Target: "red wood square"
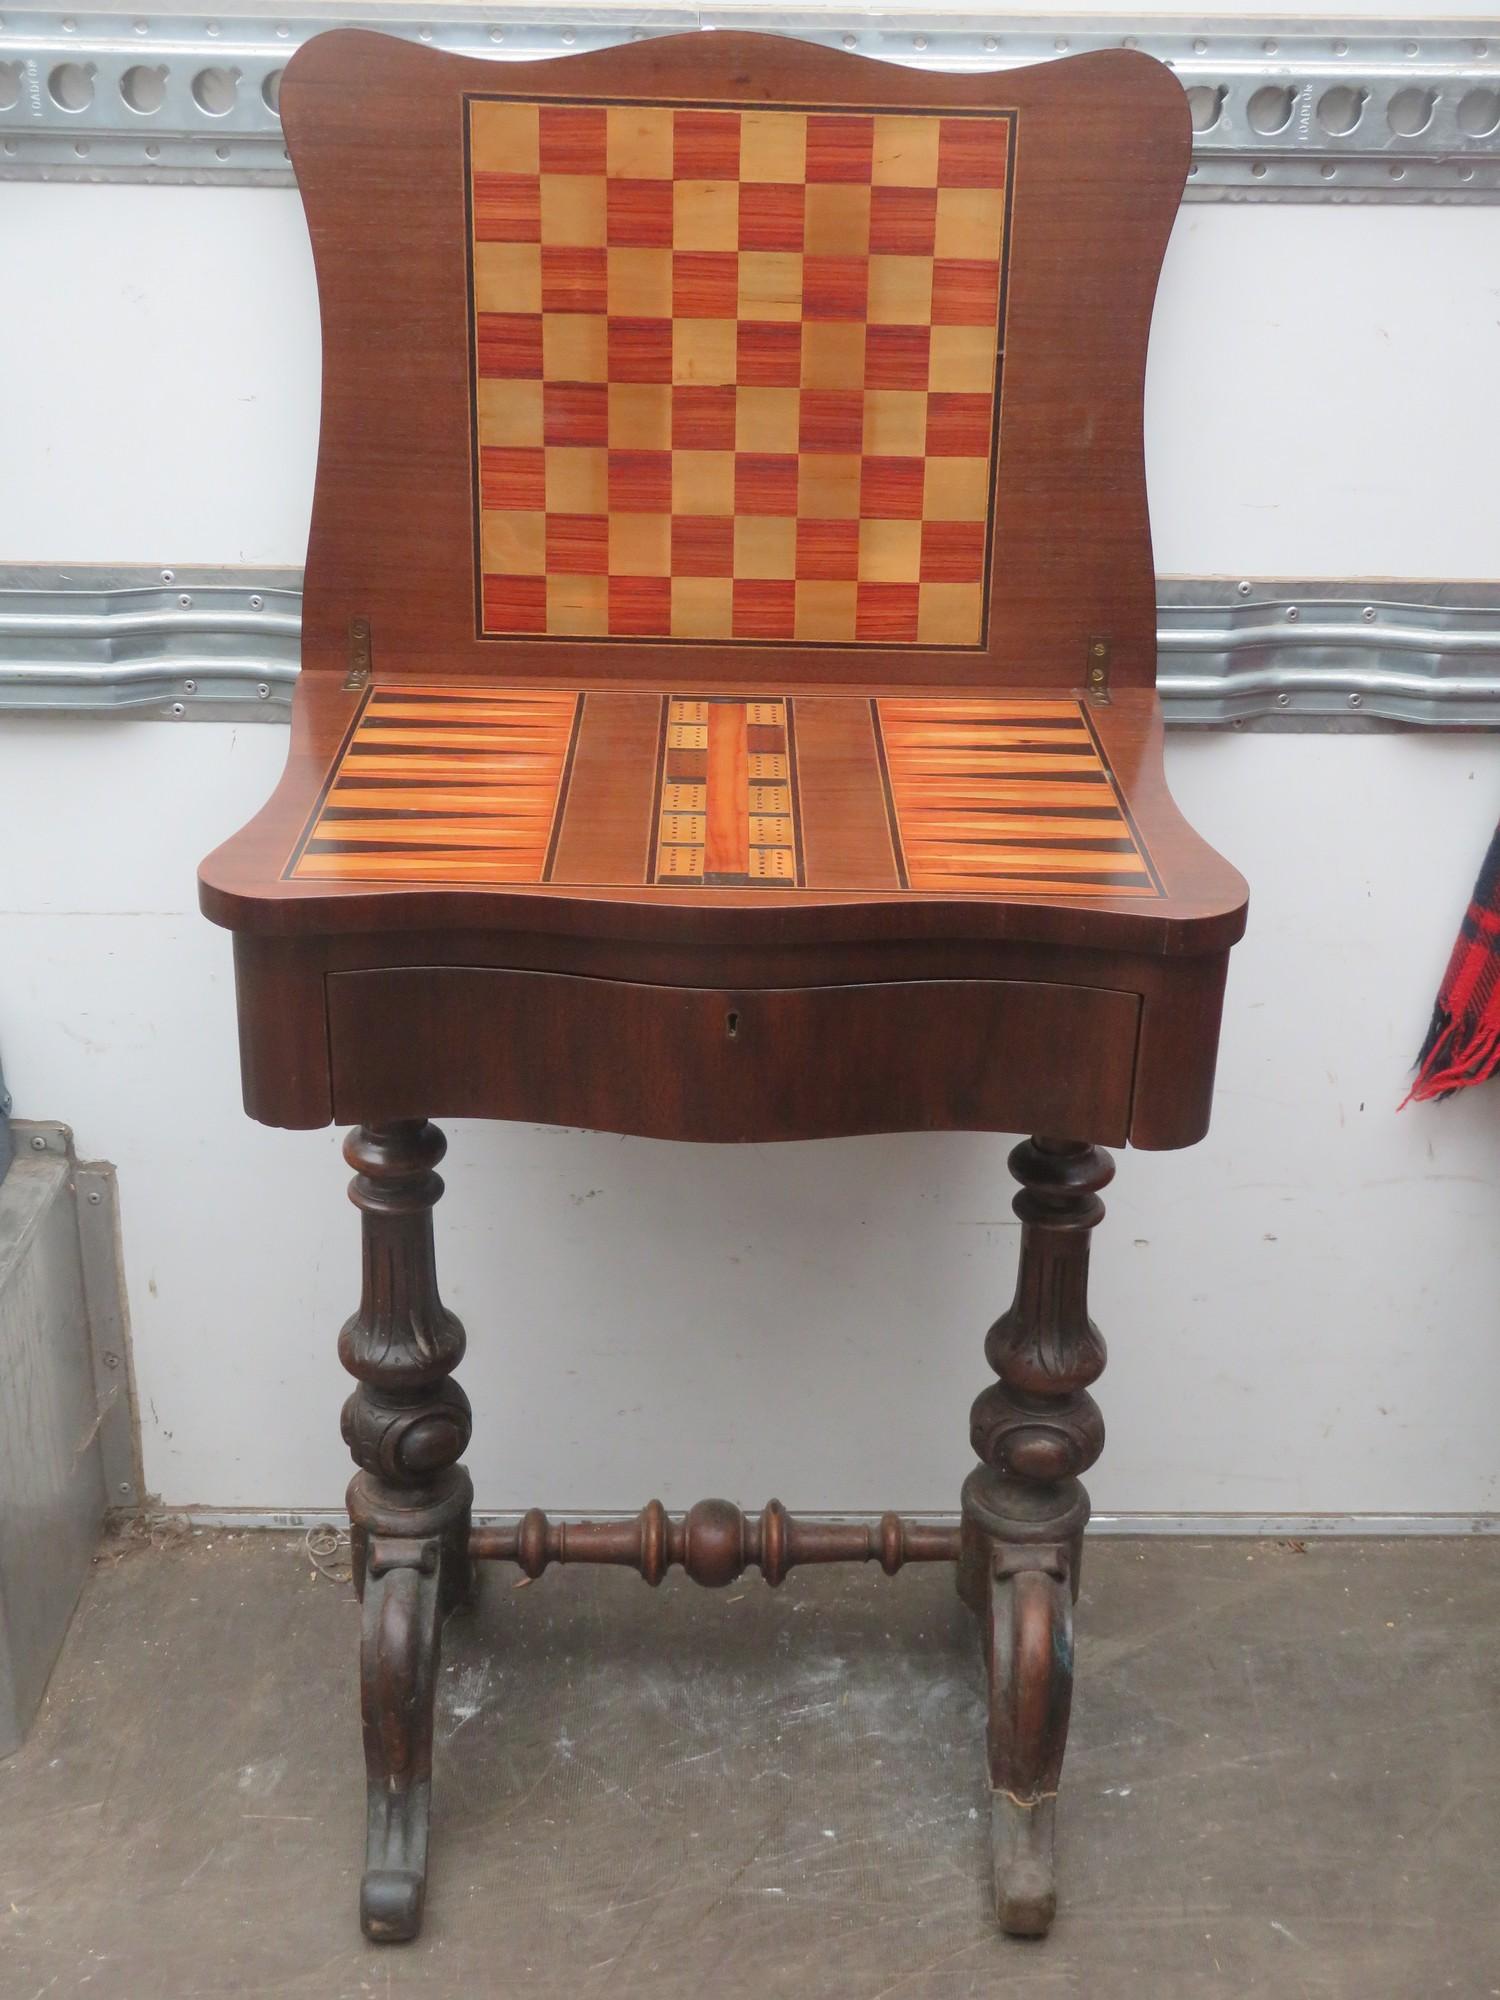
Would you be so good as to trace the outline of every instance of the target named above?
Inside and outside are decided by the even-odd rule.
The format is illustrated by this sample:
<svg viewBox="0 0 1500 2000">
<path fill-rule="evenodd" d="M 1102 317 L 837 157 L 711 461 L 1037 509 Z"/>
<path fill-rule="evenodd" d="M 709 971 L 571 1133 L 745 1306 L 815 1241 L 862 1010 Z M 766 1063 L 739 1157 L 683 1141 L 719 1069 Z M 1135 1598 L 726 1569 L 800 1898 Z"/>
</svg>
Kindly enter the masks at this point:
<svg viewBox="0 0 1500 2000">
<path fill-rule="evenodd" d="M 737 579 L 733 585 L 732 608 L 732 635 L 737 638 L 790 639 L 794 636 L 795 604 L 795 584 L 789 580 L 753 580 Z"/>
<path fill-rule="evenodd" d="M 482 447 L 480 453 L 481 507 L 485 509 L 515 509 L 540 512 L 544 508 L 545 460 L 542 448 Z"/>
<path fill-rule="evenodd" d="M 929 456 L 945 457 L 950 456 L 985 458 L 989 455 L 994 403 L 989 395 L 933 393 L 928 399 L 927 418 L 927 452 Z"/>
<path fill-rule="evenodd" d="M 670 248 L 673 240 L 673 189 L 668 180 L 609 179 L 606 189 L 606 239 L 610 246 Z"/>
<path fill-rule="evenodd" d="M 477 364 L 480 377 L 539 381 L 543 375 L 541 314 L 508 314 L 480 313 L 477 317 Z"/>
<path fill-rule="evenodd" d="M 602 575 L 608 570 L 608 520 L 606 516 L 549 514 L 546 523 L 546 564 L 548 573 Z"/>
<path fill-rule="evenodd" d="M 993 260 L 937 259 L 933 266 L 931 323 L 994 326 L 998 315 L 999 267 Z"/>
<path fill-rule="evenodd" d="M 853 519 L 801 520 L 797 524 L 795 571 L 799 580 L 850 581 L 858 576 L 859 522 Z"/>
<path fill-rule="evenodd" d="M 603 248 L 542 245 L 541 253 L 542 308 L 544 313 L 601 314 L 606 311 L 606 256 Z"/>
<path fill-rule="evenodd" d="M 986 533 L 985 524 L 977 521 L 927 521 L 923 522 L 919 576 L 923 583 L 977 583 L 983 580 Z"/>
<path fill-rule="evenodd" d="M 602 106 L 543 104 L 539 110 L 539 152 L 541 173 L 552 174 L 603 175 L 606 171 L 606 112 Z"/>
<path fill-rule="evenodd" d="M 855 636 L 857 640 L 890 644 L 915 642 L 918 635 L 919 585 L 904 583 L 859 583 L 856 587 Z"/>
<path fill-rule="evenodd" d="M 807 453 L 832 453 L 856 455 L 861 451 L 863 439 L 864 397 L 862 389 L 843 391 L 803 391 L 800 400 L 799 449 Z"/>
<path fill-rule="evenodd" d="M 1006 177 L 1010 122 L 1003 118 L 944 116 L 939 125 L 938 184 L 943 187 L 1003 187 Z"/>
<path fill-rule="evenodd" d="M 676 110 L 674 117 L 674 146 L 673 173 L 676 180 L 738 179 L 740 147 L 740 114 L 736 111 Z"/>
<path fill-rule="evenodd" d="M 546 579 L 540 576 L 511 577 L 486 574 L 483 579 L 483 608 L 485 629 L 495 631 L 529 633 L 540 633 L 546 629 Z"/>
<path fill-rule="evenodd" d="M 930 330 L 927 326 L 892 324 L 870 324 L 866 333 L 864 386 L 869 389 L 907 389 L 926 391 L 929 383 Z"/>
<path fill-rule="evenodd" d="M 611 576 L 608 582 L 608 632 L 613 637 L 654 637 L 669 634 L 671 617 L 671 578 Z"/>
<path fill-rule="evenodd" d="M 737 253 L 731 252 L 676 252 L 673 256 L 673 312 L 678 317 L 695 318 L 734 319 L 737 311 L 739 274 Z"/>
<path fill-rule="evenodd" d="M 740 250 L 801 252 L 804 245 L 805 209 L 805 186 L 800 183 L 745 183 L 740 186 L 738 212 L 739 246 Z"/>
<path fill-rule="evenodd" d="M 870 456 L 863 459 L 861 470 L 860 513 L 866 519 L 922 519 L 926 460 L 919 457 Z"/>
<path fill-rule="evenodd" d="M 612 317 L 608 320 L 607 357 L 609 381 L 621 383 L 669 383 L 672 378 L 672 320 L 663 318 L 645 319 Z"/>
<path fill-rule="evenodd" d="M 874 117 L 866 114 L 810 114 L 807 120 L 806 143 L 806 178 L 808 182 L 844 182 L 867 183 L 871 180 L 874 131 Z"/>
<path fill-rule="evenodd" d="M 734 450 L 736 434 L 736 389 L 732 386 L 676 386 L 672 391 L 672 447 L 677 450 Z"/>
<path fill-rule="evenodd" d="M 740 454 L 735 459 L 735 509 L 737 513 L 761 515 L 795 516 L 797 511 L 798 476 L 799 460 L 795 454 L 782 455 Z"/>
<path fill-rule="evenodd" d="M 807 256 L 803 260 L 803 318 L 809 321 L 859 321 L 865 318 L 868 287 L 868 262 L 863 257 Z"/>
<path fill-rule="evenodd" d="M 540 242 L 540 190 L 538 177 L 533 174 L 517 175 L 477 171 L 473 177 L 474 231 L 476 241 Z"/>
<path fill-rule="evenodd" d="M 608 390 L 606 384 L 549 382 L 543 383 L 543 443 L 550 446 L 600 447 L 608 443 Z"/>
<path fill-rule="evenodd" d="M 611 512 L 666 514 L 671 512 L 672 454 L 668 451 L 633 451 L 610 449 L 608 456 L 608 498 Z"/>
<path fill-rule="evenodd" d="M 796 322 L 740 322 L 738 329 L 737 356 L 737 380 L 742 387 L 796 387 L 800 385 L 801 363 L 801 325 Z"/>
<path fill-rule="evenodd" d="M 671 572 L 677 576 L 729 577 L 733 572 L 734 521 L 732 516 L 683 516 L 673 516 L 671 535 Z"/>
<path fill-rule="evenodd" d="M 870 248 L 871 254 L 930 255 L 934 252 L 937 196 L 936 188 L 911 188 L 877 185 L 871 190 Z"/>
</svg>

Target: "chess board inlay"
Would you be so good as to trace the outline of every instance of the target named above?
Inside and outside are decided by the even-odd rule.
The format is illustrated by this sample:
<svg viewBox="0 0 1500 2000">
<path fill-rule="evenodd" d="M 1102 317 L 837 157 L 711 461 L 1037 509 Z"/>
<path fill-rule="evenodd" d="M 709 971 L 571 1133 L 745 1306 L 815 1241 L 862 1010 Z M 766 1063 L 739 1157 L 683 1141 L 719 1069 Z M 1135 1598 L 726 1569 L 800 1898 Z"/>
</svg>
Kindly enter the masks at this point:
<svg viewBox="0 0 1500 2000">
<path fill-rule="evenodd" d="M 620 887 L 668 896 L 719 888 L 754 893 L 809 890 L 1059 898 L 1160 896 L 1161 889 L 1082 704 L 1073 698 L 867 697 L 835 693 L 729 695 L 628 690 L 529 690 L 488 685 L 379 685 L 367 693 L 286 873 L 292 880 L 422 885 Z"/>
<path fill-rule="evenodd" d="M 985 639 L 1014 122 L 1010 112 L 924 113 L 554 103 L 475 95 L 469 105 L 479 633 L 490 636 L 979 648 Z"/>
</svg>

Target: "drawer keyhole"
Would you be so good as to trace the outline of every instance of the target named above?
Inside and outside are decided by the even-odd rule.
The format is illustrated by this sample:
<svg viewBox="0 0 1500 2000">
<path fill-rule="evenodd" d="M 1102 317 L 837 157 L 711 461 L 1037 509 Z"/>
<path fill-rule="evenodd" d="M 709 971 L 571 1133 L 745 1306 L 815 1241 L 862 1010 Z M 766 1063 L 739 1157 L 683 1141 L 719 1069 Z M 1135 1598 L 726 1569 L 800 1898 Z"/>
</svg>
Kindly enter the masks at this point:
<svg viewBox="0 0 1500 2000">
<path fill-rule="evenodd" d="M 732 1039 L 737 1037 L 739 1028 L 740 1016 L 737 1011 L 730 1011 L 726 1017 L 726 1029 L 728 1037 Z"/>
</svg>

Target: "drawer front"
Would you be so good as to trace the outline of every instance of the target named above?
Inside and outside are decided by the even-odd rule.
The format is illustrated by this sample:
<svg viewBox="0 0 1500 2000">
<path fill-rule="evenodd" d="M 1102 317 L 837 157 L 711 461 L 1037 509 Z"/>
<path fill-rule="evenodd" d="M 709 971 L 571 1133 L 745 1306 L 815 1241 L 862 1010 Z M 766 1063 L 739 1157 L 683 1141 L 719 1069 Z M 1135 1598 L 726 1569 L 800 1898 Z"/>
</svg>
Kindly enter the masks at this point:
<svg viewBox="0 0 1500 2000">
<path fill-rule="evenodd" d="M 412 967 L 330 974 L 327 980 L 334 1116 L 344 1123 L 408 1117 L 469 1116 L 571 1126 L 685 1141 L 770 1141 L 932 1129 L 1017 1131 L 1122 1143 L 1129 1125 L 1140 1002 L 1134 993 L 1037 982 L 958 980 L 734 991 L 649 985 L 546 972 Z"/>
</svg>

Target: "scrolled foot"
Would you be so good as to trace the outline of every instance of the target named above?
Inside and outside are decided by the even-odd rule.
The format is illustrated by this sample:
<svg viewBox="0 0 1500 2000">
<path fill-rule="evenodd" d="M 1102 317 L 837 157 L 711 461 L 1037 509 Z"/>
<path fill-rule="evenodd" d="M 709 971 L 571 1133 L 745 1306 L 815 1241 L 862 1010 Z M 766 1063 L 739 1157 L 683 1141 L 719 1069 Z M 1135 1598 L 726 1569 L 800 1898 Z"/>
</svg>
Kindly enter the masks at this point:
<svg viewBox="0 0 1500 2000">
<path fill-rule="evenodd" d="M 1000 1546 L 992 1554 L 988 1659 L 990 1689 L 988 1747 L 992 1802 L 992 1860 L 997 1917 L 1003 1930 L 1015 1936 L 1042 1936 L 1049 1930 L 1056 1910 L 1053 1852 L 1056 1794 L 1066 1741 L 1072 1682 L 1072 1631 L 1068 1552 L 1064 1543 L 1028 1547 Z"/>
<path fill-rule="evenodd" d="M 363 1610 L 362 1685 L 367 1771 L 367 1843 L 360 1901 L 361 1928 L 376 1943 L 409 1941 L 419 1934 L 424 1901 L 430 1812 L 433 1715 L 442 1601 L 443 1541 L 372 1537 L 366 1570 Z"/>
<path fill-rule="evenodd" d="M 999 1924 L 1007 1934 L 1019 1937 L 1046 1936 L 1054 1919 L 1057 1904 L 1053 1851 L 1056 1800 L 1050 1796 L 1026 1805 L 1003 1791 L 992 1792 L 991 1830 L 995 1905 Z"/>
<path fill-rule="evenodd" d="M 362 1932 L 370 1941 L 378 1943 L 413 1941 L 420 1933 L 425 1892 L 425 1873 L 375 1868 L 366 1872 L 361 1883 L 360 1914 Z"/>
</svg>

